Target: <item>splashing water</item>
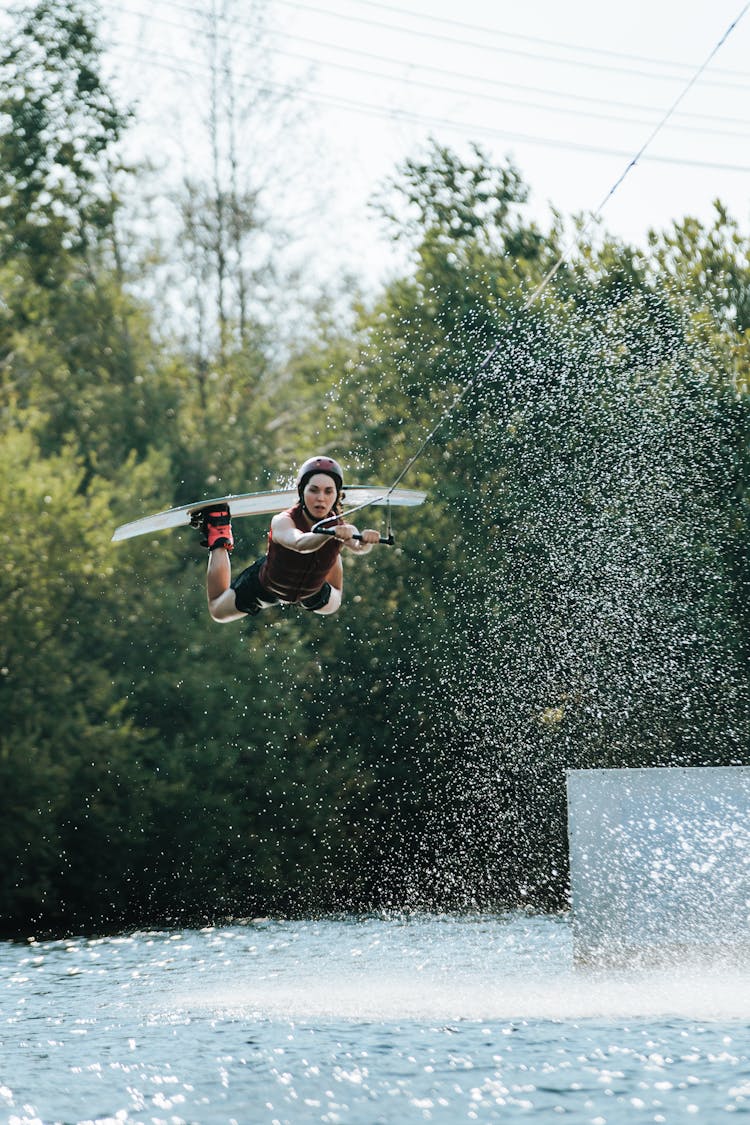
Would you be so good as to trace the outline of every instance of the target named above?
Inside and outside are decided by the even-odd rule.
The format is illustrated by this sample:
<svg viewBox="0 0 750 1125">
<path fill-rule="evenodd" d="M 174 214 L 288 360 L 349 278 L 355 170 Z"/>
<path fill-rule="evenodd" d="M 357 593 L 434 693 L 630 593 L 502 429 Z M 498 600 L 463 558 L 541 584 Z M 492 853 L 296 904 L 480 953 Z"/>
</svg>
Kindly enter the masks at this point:
<svg viewBox="0 0 750 1125">
<path fill-rule="evenodd" d="M 424 547 L 422 561 L 433 585 L 429 604 L 420 604 L 424 639 L 401 677 L 424 687 L 424 720 L 414 757 L 413 788 L 426 811 L 409 870 L 399 873 L 403 884 L 412 884 L 403 900 L 461 910 L 527 900 L 546 906 L 564 907 L 566 862 L 564 772 L 566 768 L 672 765 L 726 765 L 744 762 L 750 731 L 750 686 L 737 607 L 742 601 L 737 505 L 739 466 L 732 372 L 720 345 L 673 293 L 575 284 L 569 301 L 549 296 L 531 313 L 501 327 L 503 346 L 426 457 L 432 477 L 431 503 L 454 516 L 455 536 Z M 477 369 L 474 340 L 446 335 L 446 379 Z M 426 384 L 413 390 L 414 399 L 438 393 Z M 399 720 L 413 723 L 411 697 Z M 401 820 L 409 820 L 408 798 Z"/>
</svg>

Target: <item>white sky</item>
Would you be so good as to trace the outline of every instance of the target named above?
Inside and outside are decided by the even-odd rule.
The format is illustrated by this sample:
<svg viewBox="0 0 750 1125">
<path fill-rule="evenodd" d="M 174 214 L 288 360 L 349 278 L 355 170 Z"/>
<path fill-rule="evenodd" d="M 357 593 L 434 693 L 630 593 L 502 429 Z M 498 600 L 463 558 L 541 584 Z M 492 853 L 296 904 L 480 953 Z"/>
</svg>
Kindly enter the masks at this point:
<svg viewBox="0 0 750 1125">
<path fill-rule="evenodd" d="M 590 0 L 462 0 L 267 0 L 269 63 L 277 83 L 304 82 L 296 105 L 307 115 L 304 131 L 252 128 L 252 140 L 263 153 L 278 152 L 283 170 L 274 202 L 296 233 L 298 258 L 324 277 L 348 267 L 367 281 L 380 277 L 397 263 L 367 205 L 373 190 L 431 135 L 461 150 L 474 139 L 500 161 L 511 155 L 532 191 L 531 214 L 546 226 L 551 205 L 566 214 L 595 209 L 662 116 L 739 13 L 745 1 L 630 0 L 616 4 Z M 662 228 L 687 214 L 709 219 L 712 199 L 720 196 L 747 231 L 750 213 L 750 10 L 650 147 L 648 157 L 632 169 L 602 214 L 606 229 L 641 244 L 649 228 Z M 136 101 L 140 120 L 133 144 L 163 165 L 164 184 L 206 160 L 200 120 L 205 108 L 205 39 L 194 33 L 213 0 L 102 0 L 103 31 L 120 92 Z M 239 18 L 221 27 L 225 43 L 233 42 L 236 68 L 248 94 L 257 71 L 253 48 L 252 0 L 232 0 Z"/>
</svg>

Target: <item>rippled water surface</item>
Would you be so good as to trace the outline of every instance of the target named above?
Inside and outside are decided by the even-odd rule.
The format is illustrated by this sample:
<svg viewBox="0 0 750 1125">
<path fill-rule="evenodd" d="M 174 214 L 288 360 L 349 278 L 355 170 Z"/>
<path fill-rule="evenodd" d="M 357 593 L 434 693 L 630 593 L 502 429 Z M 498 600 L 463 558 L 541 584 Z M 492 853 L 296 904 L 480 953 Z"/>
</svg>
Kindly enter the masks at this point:
<svg viewBox="0 0 750 1125">
<path fill-rule="evenodd" d="M 644 972 L 588 972 L 573 968 L 569 927 L 565 919 L 517 916 L 378 918 L 296 922 L 269 921 L 198 931 L 140 933 L 113 938 L 0 945 L 0 1120 L 17 1125 L 64 1123 L 281 1123 L 476 1122 L 521 1120 L 617 1123 L 704 1121 L 710 1125 L 731 1115 L 750 1113 L 750 974 L 725 968 Z"/>
</svg>

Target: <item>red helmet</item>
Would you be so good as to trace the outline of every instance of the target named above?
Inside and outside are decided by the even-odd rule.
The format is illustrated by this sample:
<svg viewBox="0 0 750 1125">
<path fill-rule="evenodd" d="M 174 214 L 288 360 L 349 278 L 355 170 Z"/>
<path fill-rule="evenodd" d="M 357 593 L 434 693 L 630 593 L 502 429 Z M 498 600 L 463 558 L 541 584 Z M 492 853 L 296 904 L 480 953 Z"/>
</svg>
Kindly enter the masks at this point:
<svg viewBox="0 0 750 1125">
<path fill-rule="evenodd" d="M 331 458 L 323 456 L 316 456 L 305 461 L 299 469 L 296 482 L 298 491 L 300 495 L 310 477 L 317 473 L 323 473 L 332 477 L 336 484 L 339 494 L 343 487 L 343 470 L 338 462 Z"/>
</svg>

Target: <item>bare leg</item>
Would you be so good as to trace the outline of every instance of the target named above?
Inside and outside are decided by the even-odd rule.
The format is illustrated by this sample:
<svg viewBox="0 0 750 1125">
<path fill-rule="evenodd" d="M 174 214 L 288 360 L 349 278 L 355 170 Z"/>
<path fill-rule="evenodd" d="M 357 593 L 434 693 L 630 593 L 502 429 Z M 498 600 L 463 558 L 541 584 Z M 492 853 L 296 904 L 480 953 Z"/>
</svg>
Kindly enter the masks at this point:
<svg viewBox="0 0 750 1125">
<path fill-rule="evenodd" d="M 246 614 L 236 608 L 235 593 L 230 585 L 231 579 L 231 562 L 229 552 L 221 547 L 216 547 L 209 555 L 206 584 L 208 607 L 211 618 L 215 621 L 221 623 L 226 623 L 243 618 Z"/>
<path fill-rule="evenodd" d="M 314 612 L 320 615 L 330 615 L 338 611 L 340 607 L 342 599 L 342 590 L 332 586 L 331 591 L 331 595 L 327 604 Z"/>
<path fill-rule="evenodd" d="M 326 580 L 331 586 L 331 594 L 328 603 L 323 607 L 313 612 L 321 615 L 330 615 L 336 613 L 341 605 L 343 589 L 343 568 L 340 557 L 338 558 L 331 569 L 326 576 Z"/>
</svg>

